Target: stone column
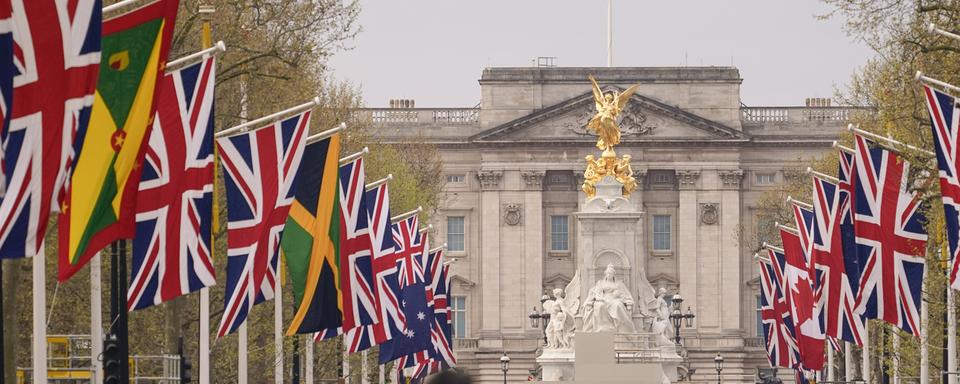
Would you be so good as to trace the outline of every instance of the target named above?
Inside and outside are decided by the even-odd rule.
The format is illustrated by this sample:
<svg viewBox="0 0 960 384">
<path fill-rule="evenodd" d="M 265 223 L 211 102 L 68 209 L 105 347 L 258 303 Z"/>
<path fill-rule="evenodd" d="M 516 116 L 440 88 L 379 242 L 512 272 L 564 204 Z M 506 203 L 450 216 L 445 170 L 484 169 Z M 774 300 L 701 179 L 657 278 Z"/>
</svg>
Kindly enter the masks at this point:
<svg viewBox="0 0 960 384">
<path fill-rule="evenodd" d="M 700 174 L 700 170 L 676 170 L 679 189 L 679 202 L 677 230 L 677 259 L 679 291 L 684 300 L 683 305 L 694 309 L 697 315 L 694 321 L 695 328 L 700 329 L 702 309 L 699 305 L 699 273 L 700 268 L 698 260 L 698 194 Z"/>
<path fill-rule="evenodd" d="M 499 190 L 503 174 L 502 171 L 495 171 L 485 170 L 477 173 L 481 188 L 479 223 L 480 223 L 480 274 L 482 281 L 479 302 L 476 308 L 482 308 L 480 333 L 479 338 L 483 340 L 495 340 L 498 344 L 501 338 L 500 265 L 500 234 L 499 227 L 500 197 Z M 495 348 L 499 345 L 483 346 Z"/>
<path fill-rule="evenodd" d="M 524 304 L 519 317 L 525 320 L 526 327 L 530 327 L 526 314 L 535 307 L 541 307 L 540 298 L 543 286 L 543 263 L 544 251 L 543 247 L 545 234 L 543 212 L 543 179 L 546 173 L 541 170 L 520 171 L 522 180 L 521 187 L 523 191 L 523 222 L 524 244 L 522 257 L 523 261 L 523 272 L 522 281 Z M 529 333 L 540 336 L 542 329 L 528 328 Z M 504 294 L 511 294 L 509 291 Z M 508 226 L 507 230 L 512 230 Z"/>
<path fill-rule="evenodd" d="M 718 247 L 720 249 L 721 273 L 720 301 L 723 309 L 721 323 L 722 331 L 732 331 L 741 329 L 740 318 L 742 314 L 741 309 L 742 302 L 740 294 L 742 290 L 741 265 L 741 252 L 738 239 L 734 237 L 740 224 L 741 202 L 740 190 L 743 171 L 739 169 L 718 170 L 721 192 L 721 217 L 719 222 L 721 237 Z"/>
</svg>

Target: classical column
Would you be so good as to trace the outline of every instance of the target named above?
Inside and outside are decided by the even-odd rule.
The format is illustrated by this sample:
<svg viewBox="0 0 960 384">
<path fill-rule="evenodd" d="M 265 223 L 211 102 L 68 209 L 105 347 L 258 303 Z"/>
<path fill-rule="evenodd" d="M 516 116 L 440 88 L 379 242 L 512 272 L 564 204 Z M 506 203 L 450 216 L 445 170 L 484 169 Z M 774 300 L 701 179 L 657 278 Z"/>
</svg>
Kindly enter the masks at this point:
<svg viewBox="0 0 960 384">
<path fill-rule="evenodd" d="M 495 171 L 485 170 L 477 173 L 481 188 L 479 219 L 480 274 L 482 281 L 480 300 L 483 309 L 481 315 L 481 325 L 480 338 L 486 338 L 499 339 L 501 326 L 500 277 L 500 233 L 499 229 L 500 205 L 500 195 L 499 190 L 503 174 L 502 171 Z"/>
<path fill-rule="evenodd" d="M 741 251 L 739 242 L 732 237 L 740 225 L 741 201 L 740 190 L 743 171 L 739 169 L 718 170 L 720 192 L 721 196 L 719 209 L 721 218 L 719 222 L 720 236 L 717 246 L 720 250 L 720 274 L 721 278 L 720 291 L 720 302 L 722 310 L 721 330 L 735 330 L 741 328 L 740 322 L 742 301 L 740 295 L 741 269 Z"/>
<path fill-rule="evenodd" d="M 677 256 L 679 291 L 684 299 L 684 305 L 695 309 L 697 316 L 694 320 L 696 329 L 700 327 L 700 319 L 704 316 L 699 305 L 699 288 L 698 235 L 698 188 L 700 176 L 700 170 L 677 170 L 676 175 L 678 180 L 679 194 L 679 207 L 677 221 L 678 232 L 677 237 Z"/>
<path fill-rule="evenodd" d="M 540 329 L 532 329 L 525 315 L 535 306 L 540 306 L 539 299 L 542 293 L 543 281 L 543 241 L 545 234 L 543 212 L 543 180 L 545 172 L 541 170 L 527 170 L 520 172 L 522 182 L 520 186 L 523 191 L 522 208 L 523 216 L 521 225 L 524 237 L 522 255 L 523 265 L 521 278 L 523 290 L 523 305 L 517 309 L 521 311 L 519 316 L 528 332 L 536 334 L 539 341 Z M 510 222 L 506 222 L 506 230 L 511 231 Z M 504 245 L 510 247 L 509 243 Z"/>
</svg>

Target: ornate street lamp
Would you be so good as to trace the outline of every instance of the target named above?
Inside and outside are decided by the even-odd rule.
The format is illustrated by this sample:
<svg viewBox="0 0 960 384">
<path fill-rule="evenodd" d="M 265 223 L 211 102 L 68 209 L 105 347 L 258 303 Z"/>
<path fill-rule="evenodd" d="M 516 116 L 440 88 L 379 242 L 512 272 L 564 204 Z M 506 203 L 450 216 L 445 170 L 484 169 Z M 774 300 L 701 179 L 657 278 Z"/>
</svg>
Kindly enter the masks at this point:
<svg viewBox="0 0 960 384">
<path fill-rule="evenodd" d="M 501 367 L 501 369 L 503 373 L 503 384 L 507 384 L 507 373 L 509 369 L 510 358 L 507 356 L 505 352 L 503 352 L 503 354 L 500 359 Z"/>
<path fill-rule="evenodd" d="M 686 314 L 681 312 L 681 306 L 683 299 L 680 294 L 675 294 L 672 299 L 673 310 L 669 316 L 672 322 L 675 332 L 675 342 L 677 345 L 681 345 L 680 331 L 680 327 L 684 325 L 688 328 L 690 328 L 694 325 L 692 320 L 695 316 L 689 306 L 688 306 Z"/>
<path fill-rule="evenodd" d="M 542 329 L 544 333 L 544 346 L 547 343 L 546 328 L 549 322 L 550 317 L 550 313 L 546 312 L 540 313 L 536 307 L 534 307 L 531 312 L 528 316 L 532 328 L 541 328 L 541 319 L 542 321 Z M 541 306 L 549 299 L 548 295 L 544 294 L 541 298 Z"/>
<path fill-rule="evenodd" d="M 723 369 L 723 366 L 724 358 L 718 353 L 714 359 L 715 367 L 715 368 L 717 372 L 717 383 L 720 384 L 721 382 L 721 373 Z"/>
</svg>

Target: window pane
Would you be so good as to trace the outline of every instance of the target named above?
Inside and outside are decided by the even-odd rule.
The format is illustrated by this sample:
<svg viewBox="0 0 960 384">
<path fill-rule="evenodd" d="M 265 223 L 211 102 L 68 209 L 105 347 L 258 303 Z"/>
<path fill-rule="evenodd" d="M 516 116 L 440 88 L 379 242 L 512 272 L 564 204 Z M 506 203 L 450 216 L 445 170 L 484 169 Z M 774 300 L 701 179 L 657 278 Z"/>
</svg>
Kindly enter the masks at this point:
<svg viewBox="0 0 960 384">
<path fill-rule="evenodd" d="M 465 176 L 461 174 L 455 174 L 451 175 L 447 175 L 447 182 L 452 183 L 464 183 L 465 181 Z"/>
<path fill-rule="evenodd" d="M 556 251 L 565 251 L 569 250 L 568 237 L 569 239 L 569 230 L 568 226 L 569 222 L 568 216 L 562 215 L 551 216 L 551 250 Z"/>
<path fill-rule="evenodd" d="M 449 251 L 464 251 L 465 247 L 464 218 L 463 216 L 447 216 L 447 246 Z"/>
<path fill-rule="evenodd" d="M 653 215 L 653 250 L 658 251 L 667 251 L 671 250 L 671 216 L 667 215 Z"/>
<path fill-rule="evenodd" d="M 465 297 L 461 296 L 453 296 L 451 304 L 452 318 L 452 325 L 451 329 L 453 338 L 466 338 L 466 318 Z"/>
<path fill-rule="evenodd" d="M 763 329 L 762 316 L 762 305 L 761 296 L 757 294 L 756 313 L 756 317 L 757 329 L 756 327 L 757 336 L 764 337 Z"/>
</svg>

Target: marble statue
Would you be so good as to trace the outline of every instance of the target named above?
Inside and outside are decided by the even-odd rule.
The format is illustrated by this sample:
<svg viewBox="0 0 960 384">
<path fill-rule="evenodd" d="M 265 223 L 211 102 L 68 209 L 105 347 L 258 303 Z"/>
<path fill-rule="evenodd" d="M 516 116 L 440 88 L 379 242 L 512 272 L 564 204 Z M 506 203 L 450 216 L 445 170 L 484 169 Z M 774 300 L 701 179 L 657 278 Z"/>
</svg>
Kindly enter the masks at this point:
<svg viewBox="0 0 960 384">
<path fill-rule="evenodd" d="M 580 302 L 579 297 L 580 285 L 579 270 L 574 277 L 563 291 L 558 288 L 553 290 L 553 295 L 554 299 L 544 302 L 543 307 L 544 312 L 550 314 L 550 319 L 547 325 L 546 330 L 547 344 L 546 348 L 563 349 L 567 349 L 572 346 L 571 339 L 575 329 L 575 316 L 580 308 Z"/>
<path fill-rule="evenodd" d="M 623 282 L 616 280 L 614 266 L 608 265 L 605 270 L 603 279 L 599 280 L 589 292 L 587 298 L 583 304 L 583 332 L 602 332 L 637 333 L 631 315 L 633 310 L 634 302 L 629 291 Z"/>
<path fill-rule="evenodd" d="M 666 291 L 664 288 L 660 288 L 657 295 L 657 305 L 656 318 L 650 330 L 656 335 L 659 346 L 671 346 L 674 344 L 670 339 L 674 336 L 674 332 L 670 317 L 670 304 L 666 299 Z"/>
</svg>

